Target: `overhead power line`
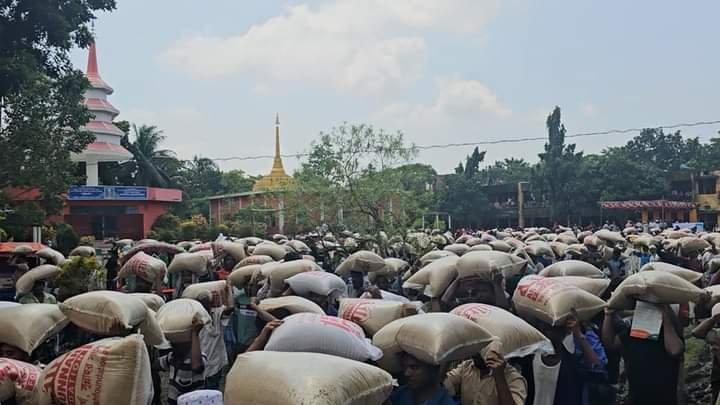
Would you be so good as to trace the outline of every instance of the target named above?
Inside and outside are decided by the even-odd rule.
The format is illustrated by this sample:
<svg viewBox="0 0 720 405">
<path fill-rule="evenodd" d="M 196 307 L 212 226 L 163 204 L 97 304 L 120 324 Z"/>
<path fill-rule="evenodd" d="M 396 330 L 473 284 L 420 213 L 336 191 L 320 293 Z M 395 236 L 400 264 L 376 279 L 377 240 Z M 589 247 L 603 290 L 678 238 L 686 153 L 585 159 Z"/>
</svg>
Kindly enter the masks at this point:
<svg viewBox="0 0 720 405">
<path fill-rule="evenodd" d="M 644 129 L 648 128 L 665 129 L 673 129 L 713 125 L 720 124 L 720 120 L 715 120 L 711 121 L 702 121 L 659 126 L 653 126 L 638 128 L 615 129 L 592 132 L 585 132 L 566 135 L 565 138 L 576 138 L 629 133 L 640 132 Z M 546 135 L 541 137 L 529 137 L 467 142 L 424 145 L 415 146 L 416 150 L 444 149 L 458 147 L 490 145 L 520 143 L 535 141 L 544 141 L 548 139 Z M 274 155 L 257 155 L 253 156 L 236 156 L 210 159 L 214 161 L 241 161 L 267 159 L 273 159 Z M 291 154 L 282 154 L 281 157 L 286 158 L 300 158 L 310 155 L 306 152 L 300 152 Z"/>
</svg>

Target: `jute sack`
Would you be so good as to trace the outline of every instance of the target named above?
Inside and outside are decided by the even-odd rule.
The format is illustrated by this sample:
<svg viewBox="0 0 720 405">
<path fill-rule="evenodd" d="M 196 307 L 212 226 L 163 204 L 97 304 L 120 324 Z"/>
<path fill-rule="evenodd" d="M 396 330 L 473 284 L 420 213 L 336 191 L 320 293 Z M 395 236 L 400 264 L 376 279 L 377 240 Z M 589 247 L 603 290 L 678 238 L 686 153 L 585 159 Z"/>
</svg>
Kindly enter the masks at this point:
<svg viewBox="0 0 720 405">
<path fill-rule="evenodd" d="M 678 276 L 691 283 L 696 283 L 703 277 L 703 273 L 701 273 L 678 266 L 667 263 L 661 262 L 651 262 L 644 265 L 639 271 L 653 271 L 651 270 L 667 272 Z"/>
<path fill-rule="evenodd" d="M 224 400 L 226 404 L 241 405 L 259 404 L 270 405 L 304 404 L 313 405 L 372 405 L 383 404 L 391 394 L 393 386 L 393 379 L 389 374 L 379 368 L 363 363 L 334 356 L 312 353 L 286 353 L 267 351 L 256 351 L 239 355 L 236 360 L 226 379 Z"/>
<path fill-rule="evenodd" d="M 593 235 L 592 231 L 583 231 L 577 234 L 577 236 L 578 242 L 582 244 L 584 243 L 584 239 L 589 236 L 591 236 Z"/>
<path fill-rule="evenodd" d="M 383 350 L 383 356 L 378 362 L 378 366 L 391 373 L 401 372 L 400 353 L 405 352 L 425 363 L 438 365 L 457 360 L 463 360 L 479 353 L 494 338 L 489 332 L 475 323 L 461 317 L 447 313 L 427 313 L 398 319 L 386 325 L 373 336 L 373 344 Z"/>
<path fill-rule="evenodd" d="M 559 234 L 555 240 L 555 242 L 558 242 L 563 243 L 567 245 L 576 244 L 580 243 L 577 237 L 571 232 L 569 233 L 566 232 Z"/>
<path fill-rule="evenodd" d="M 308 245 L 303 242 L 302 241 L 293 239 L 287 242 L 287 246 L 291 248 L 295 252 L 303 254 L 307 254 L 311 253 L 311 249 L 308 246 Z"/>
<path fill-rule="evenodd" d="M 509 253 L 513 250 L 512 246 L 506 242 L 501 240 L 496 240 L 488 243 L 492 249 L 492 250 Z"/>
<path fill-rule="evenodd" d="M 272 313 L 277 310 L 285 310 L 291 314 L 304 313 L 310 313 L 324 315 L 325 313 L 321 307 L 312 301 L 298 296 L 285 296 L 281 297 L 263 299 L 258 305 L 259 308 L 265 311 Z"/>
<path fill-rule="evenodd" d="M 475 276 L 486 277 L 489 281 L 494 270 L 501 271 L 506 279 L 514 276 L 522 272 L 527 265 L 527 260 L 521 258 L 517 256 L 502 252 L 493 251 L 487 252 L 469 252 L 457 261 L 457 266 L 458 276 L 461 278 Z"/>
<path fill-rule="evenodd" d="M 591 264 L 578 260 L 564 260 L 552 264 L 549 266 L 544 268 L 539 274 L 540 276 L 547 277 L 574 276 L 593 278 L 606 278 L 605 274 L 599 269 Z"/>
<path fill-rule="evenodd" d="M 271 291 L 271 295 L 276 296 L 280 295 L 286 288 L 285 281 L 289 278 L 300 273 L 316 271 L 323 271 L 319 265 L 312 261 L 302 259 L 287 262 L 279 263 L 270 270 L 268 278 L 269 278 Z"/>
<path fill-rule="evenodd" d="M 490 245 L 486 244 L 477 244 L 479 245 L 472 246 L 469 250 L 469 252 L 486 251 L 491 251 L 495 250 Z"/>
<path fill-rule="evenodd" d="M 124 264 L 118 273 L 117 277 L 123 279 L 133 275 L 151 283 L 163 278 L 167 272 L 167 266 L 162 260 L 142 252 L 138 252 Z"/>
<path fill-rule="evenodd" d="M 614 232 L 607 230 L 603 229 L 598 231 L 594 235 L 598 238 L 603 241 L 615 244 L 620 243 L 624 243 L 625 239 L 620 232 Z"/>
<path fill-rule="evenodd" d="M 453 255 L 432 262 L 421 269 L 404 282 L 403 288 L 414 289 L 420 289 L 425 286 L 429 286 L 429 292 L 427 289 L 425 293 L 431 297 L 440 297 L 451 283 L 458 275 L 457 264 L 460 259 L 458 256 Z"/>
<path fill-rule="evenodd" d="M 500 340 L 504 356 L 505 358 L 522 357 L 536 353 L 553 353 L 553 347 L 550 341 L 540 332 L 530 324 L 510 312 L 495 306 L 483 304 L 465 304 L 452 309 L 451 314 L 458 315 L 476 323 Z"/>
<path fill-rule="evenodd" d="M 464 243 L 471 247 L 478 245 L 487 243 L 478 237 L 472 237 L 467 240 Z"/>
<path fill-rule="evenodd" d="M 153 386 L 149 356 L 145 344 L 139 335 L 132 335 L 124 338 L 113 338 L 100 340 L 80 347 L 67 353 L 51 362 L 43 371 L 37 385 L 38 405 L 104 405 L 113 404 L 146 405 L 153 399 Z"/>
<path fill-rule="evenodd" d="M 26 255 L 32 254 L 34 251 L 33 247 L 29 245 L 21 244 L 15 247 L 12 251 L 13 254 Z"/>
<path fill-rule="evenodd" d="M 285 282 L 297 295 L 306 296 L 311 293 L 323 296 L 331 296 L 338 297 L 347 295 L 347 286 L 343 279 L 334 274 L 323 271 L 311 271 L 297 274 L 286 279 Z"/>
<path fill-rule="evenodd" d="M 185 271 L 201 275 L 207 273 L 210 266 L 210 261 L 207 255 L 200 252 L 196 252 L 194 253 L 182 253 L 175 255 L 167 269 L 169 274 L 174 274 Z"/>
<path fill-rule="evenodd" d="M 196 300 L 200 297 L 200 295 L 206 292 L 210 294 L 212 307 L 217 307 L 224 306 L 228 307 L 232 306 L 232 300 L 233 296 L 231 284 L 224 280 L 204 282 L 188 285 L 183 292 L 181 298 L 193 299 Z"/>
<path fill-rule="evenodd" d="M 615 309 L 635 309 L 635 299 L 653 303 L 664 304 L 681 304 L 689 302 L 699 302 L 705 298 L 709 298 L 709 293 L 702 290 L 684 279 L 669 272 L 661 271 L 642 271 L 626 278 L 616 289 L 608 302 L 609 307 Z"/>
<path fill-rule="evenodd" d="M 554 257 L 555 254 L 551 246 L 546 242 L 532 242 L 525 247 L 525 251 L 530 254 L 534 256 L 545 256 Z"/>
<path fill-rule="evenodd" d="M 679 240 L 679 244 L 683 255 L 689 255 L 693 253 L 701 252 L 711 246 L 709 242 L 700 238 L 690 236 L 692 237 L 684 237 Z"/>
<path fill-rule="evenodd" d="M 24 304 L 0 309 L 0 342 L 15 346 L 26 353 L 30 354 L 41 344 L 49 338 L 62 330 L 70 322 L 55 304 Z"/>
<path fill-rule="evenodd" d="M 713 285 L 705 288 L 706 294 L 710 294 L 710 299 L 707 305 L 708 308 L 712 308 L 716 304 L 720 303 L 720 285 Z"/>
<path fill-rule="evenodd" d="M 457 256 L 453 252 L 442 250 L 434 250 L 425 254 L 419 259 L 421 267 L 424 267 L 433 262 L 443 258 L 453 256 Z"/>
<path fill-rule="evenodd" d="M 197 301 L 190 299 L 180 298 L 167 303 L 157 311 L 156 319 L 167 340 L 173 343 L 191 342 L 192 332 L 194 322 L 202 324 L 206 324 L 211 321 L 210 316 L 203 306 Z"/>
<path fill-rule="evenodd" d="M 564 257 L 566 251 L 568 247 L 568 245 L 564 243 L 555 241 L 556 242 L 550 242 L 549 244 L 551 248 L 553 251 L 555 257 L 560 258 Z"/>
<path fill-rule="evenodd" d="M 365 338 L 365 334 L 362 328 L 355 323 L 338 317 L 306 313 L 298 313 L 284 318 L 283 323 L 274 330 L 264 349 L 268 351 L 289 352 L 306 352 L 333 355 L 359 361 L 376 360 L 382 357 L 382 351 Z"/>
<path fill-rule="evenodd" d="M 386 265 L 384 269 L 373 273 L 382 274 L 391 274 L 396 275 L 402 273 L 407 270 L 410 266 L 410 264 L 404 260 L 397 258 L 384 258 Z"/>
<path fill-rule="evenodd" d="M 46 264 L 35 267 L 24 274 L 16 281 L 16 291 L 17 295 L 23 295 L 31 292 L 36 281 L 51 279 L 57 277 L 62 271 L 58 266 L 47 264 Z"/>
<path fill-rule="evenodd" d="M 538 276 L 525 276 L 518 284 L 512 299 L 518 314 L 524 318 L 535 318 L 551 325 L 559 325 L 575 311 L 580 321 L 591 319 L 606 306 L 605 301 L 575 286 L 553 278 L 546 278 Z"/>
<path fill-rule="evenodd" d="M 348 275 L 351 271 L 367 273 L 382 270 L 385 266 L 385 262 L 383 258 L 373 252 L 365 250 L 361 250 L 352 254 L 341 263 L 336 269 L 335 273 L 342 277 Z"/>
<path fill-rule="evenodd" d="M 466 253 L 469 249 L 469 246 L 465 244 L 459 243 L 454 243 L 456 244 L 451 244 L 444 247 L 443 250 L 452 252 L 457 255 L 461 256 Z"/>
<path fill-rule="evenodd" d="M 234 258 L 238 262 L 242 260 L 246 257 L 244 244 L 235 242 L 222 241 L 220 242 L 214 242 L 212 245 L 214 255 L 216 260 L 221 260 L 228 255 Z"/>
<path fill-rule="evenodd" d="M 235 287 L 239 289 L 245 288 L 250 282 L 255 271 L 258 271 L 262 265 L 256 264 L 255 265 L 251 265 L 239 267 L 237 265 L 235 268 L 227 278 L 228 281 Z"/>
<path fill-rule="evenodd" d="M 601 239 L 594 235 L 589 235 L 582 239 L 582 243 L 586 246 L 597 247 L 595 248 L 602 246 L 604 243 Z"/>
<path fill-rule="evenodd" d="M 607 290 L 611 282 L 611 280 L 607 278 L 593 278 L 578 276 L 560 276 L 558 277 L 554 277 L 555 280 L 561 281 L 575 286 L 598 297 L 602 297 Z"/>
<path fill-rule="evenodd" d="M 189 253 L 193 253 L 207 250 L 208 251 L 212 251 L 212 242 L 207 242 L 203 243 L 197 244 L 193 246 L 189 249 Z"/>
<path fill-rule="evenodd" d="M 282 260 L 286 254 L 286 250 L 281 246 L 271 242 L 263 242 L 263 243 L 256 245 L 253 251 L 253 255 L 264 255 L 272 257 L 276 261 Z"/>
<path fill-rule="evenodd" d="M 18 405 L 29 405 L 34 403 L 34 391 L 41 372 L 40 368 L 32 364 L 0 357 L 0 401 L 6 401 L 14 399 Z"/>
<path fill-rule="evenodd" d="M 402 302 L 379 299 L 363 299 L 348 298 L 340 300 L 339 312 L 338 316 L 344 319 L 349 320 L 361 326 L 370 338 L 385 325 L 404 316 L 404 305 Z"/>
<path fill-rule="evenodd" d="M 165 303 L 164 299 L 160 296 L 156 294 L 146 293 L 131 293 L 130 296 L 140 299 L 148 308 L 156 312 L 157 312 L 159 308 L 163 306 Z"/>
<path fill-rule="evenodd" d="M 117 291 L 93 291 L 71 297 L 58 305 L 60 309 L 72 323 L 83 329 L 102 336 L 110 336 L 122 334 L 138 325 L 145 320 L 147 312 L 147 306 L 138 298 Z"/>
<path fill-rule="evenodd" d="M 89 246 L 78 246 L 71 251 L 69 255 L 70 256 L 92 257 L 95 256 L 95 249 Z"/>
<path fill-rule="evenodd" d="M 43 259 L 49 264 L 58 266 L 63 264 L 66 260 L 65 256 L 60 252 L 48 247 L 49 248 L 44 248 L 37 251 L 36 254 L 39 257 Z"/>
<path fill-rule="evenodd" d="M 274 261 L 272 257 L 264 255 L 251 255 L 242 260 L 237 264 L 235 268 L 238 268 L 253 265 L 260 265 L 272 262 Z"/>
</svg>

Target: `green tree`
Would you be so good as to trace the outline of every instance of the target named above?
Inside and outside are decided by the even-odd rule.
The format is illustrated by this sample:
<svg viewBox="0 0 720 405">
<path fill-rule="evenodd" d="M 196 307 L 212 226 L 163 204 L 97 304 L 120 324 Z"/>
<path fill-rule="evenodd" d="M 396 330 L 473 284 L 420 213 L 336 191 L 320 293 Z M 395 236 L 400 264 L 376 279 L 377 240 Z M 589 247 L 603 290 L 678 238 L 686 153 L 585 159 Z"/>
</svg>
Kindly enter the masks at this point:
<svg viewBox="0 0 720 405">
<path fill-rule="evenodd" d="M 520 159 L 511 158 L 500 161 L 496 161 L 493 165 L 487 167 L 482 171 L 481 175 L 485 184 L 492 185 L 510 183 L 516 183 L 522 181 L 529 181 L 532 174 L 532 166 L 522 158 Z"/>
<path fill-rule="evenodd" d="M 222 192 L 225 193 L 237 193 L 251 191 L 254 184 L 257 178 L 252 176 L 247 176 L 244 171 L 238 169 L 225 172 L 222 172 L 221 182 Z"/>
<path fill-rule="evenodd" d="M 479 170 L 480 164 L 484 161 L 485 151 L 480 152 L 477 146 L 471 155 L 467 155 L 464 166 L 461 161 L 453 174 L 442 177 L 437 195 L 437 207 L 442 211 L 452 214 L 454 224 L 462 226 L 472 226 L 476 227 L 480 224 L 483 214 L 488 210 L 488 203 L 486 195 L 482 190 L 483 183 L 481 174 Z"/>
</svg>

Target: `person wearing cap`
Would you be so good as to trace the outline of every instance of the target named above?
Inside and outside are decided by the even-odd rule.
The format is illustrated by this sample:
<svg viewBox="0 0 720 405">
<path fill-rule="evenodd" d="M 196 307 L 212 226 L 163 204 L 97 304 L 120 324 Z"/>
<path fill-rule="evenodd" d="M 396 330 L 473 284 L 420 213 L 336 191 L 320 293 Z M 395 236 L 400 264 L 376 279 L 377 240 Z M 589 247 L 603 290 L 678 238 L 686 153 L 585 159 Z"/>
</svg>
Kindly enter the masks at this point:
<svg viewBox="0 0 720 405">
<path fill-rule="evenodd" d="M 448 372 L 444 385 L 453 397 L 459 397 L 461 405 L 523 405 L 527 396 L 527 383 L 521 374 L 513 367 L 507 364 L 501 352 L 501 346 L 494 342 L 483 350 L 483 353 L 461 363 L 455 368 Z"/>
</svg>

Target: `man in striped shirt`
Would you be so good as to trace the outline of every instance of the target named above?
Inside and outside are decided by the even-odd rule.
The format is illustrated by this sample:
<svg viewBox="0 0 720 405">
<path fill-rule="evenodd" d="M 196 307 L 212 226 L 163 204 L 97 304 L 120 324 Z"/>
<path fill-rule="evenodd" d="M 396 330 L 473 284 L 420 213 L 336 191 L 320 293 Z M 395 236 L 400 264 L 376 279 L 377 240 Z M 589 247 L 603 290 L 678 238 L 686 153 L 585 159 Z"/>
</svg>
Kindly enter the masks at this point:
<svg viewBox="0 0 720 405">
<path fill-rule="evenodd" d="M 169 373 L 169 379 L 167 401 L 168 405 L 176 405 L 178 397 L 182 394 L 205 388 L 204 370 L 206 362 L 206 356 L 202 353 L 199 334 L 204 325 L 200 324 L 195 324 L 192 333 L 191 343 L 173 343 L 171 352 L 163 356 L 158 359 L 160 369 Z"/>
</svg>

